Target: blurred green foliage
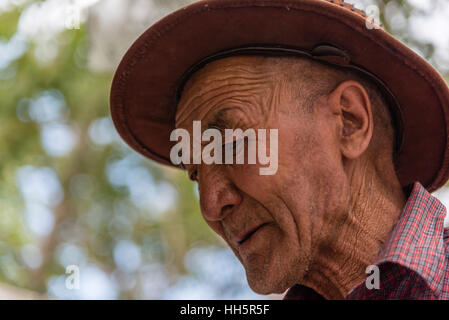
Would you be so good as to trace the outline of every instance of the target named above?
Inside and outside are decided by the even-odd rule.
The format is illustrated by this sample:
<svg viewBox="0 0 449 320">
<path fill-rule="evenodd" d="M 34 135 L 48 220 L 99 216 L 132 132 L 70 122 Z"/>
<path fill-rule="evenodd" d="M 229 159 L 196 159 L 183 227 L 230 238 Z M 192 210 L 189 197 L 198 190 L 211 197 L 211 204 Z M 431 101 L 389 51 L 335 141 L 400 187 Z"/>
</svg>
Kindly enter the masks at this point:
<svg viewBox="0 0 449 320">
<path fill-rule="evenodd" d="M 57 260 L 55 256 L 58 245 L 64 242 L 73 243 L 87 250 L 88 259 L 108 271 L 114 270 L 113 245 L 117 239 L 130 239 L 141 247 L 150 257 L 167 266 L 167 270 L 176 274 L 184 272 L 183 258 L 187 250 L 200 239 L 214 244 L 219 243 L 200 216 L 194 186 L 186 177 L 184 172 L 160 166 L 143 159 L 118 140 L 103 146 L 96 145 L 88 135 L 89 128 L 95 120 L 109 117 L 108 103 L 112 72 L 98 73 L 90 71 L 87 65 L 87 29 L 84 24 L 79 30 L 66 30 L 60 36 L 58 56 L 48 64 L 36 59 L 33 43 L 30 43 L 24 55 L 9 65 L 0 78 L 0 148 L 1 152 L 0 173 L 0 280 L 43 293 L 47 291 L 47 279 L 53 274 L 65 274 L 65 268 Z M 17 183 L 17 170 L 23 166 L 44 167 L 52 168 L 58 176 L 65 198 L 53 209 L 54 223 L 51 233 L 43 237 L 37 236 L 30 231 L 24 219 L 25 203 Z M 136 165 L 148 171 L 152 176 L 156 185 L 162 181 L 168 182 L 175 188 L 177 197 L 173 206 L 158 219 L 152 219 L 151 208 L 146 209 L 136 206 L 130 198 L 128 189 L 114 187 L 108 180 L 106 169 L 109 163 L 134 154 Z M 56 90 L 63 95 L 68 114 L 63 122 L 74 127 L 78 136 L 76 144 L 68 154 L 56 157 L 46 152 L 41 143 L 42 124 L 33 120 L 20 121 L 17 108 L 21 103 L 30 104 L 23 99 L 35 99 L 48 90 Z M 0 36 L 9 39 L 15 34 L 22 7 L 0 14 Z M 35 269 L 29 269 L 23 262 L 21 250 L 28 243 L 35 243 L 42 251 L 42 263 Z M 120 215 L 133 226 L 123 230 L 111 227 L 111 222 Z M 75 179 L 81 175 L 88 178 L 88 185 L 74 187 Z M 99 224 L 88 223 L 88 215 L 94 211 Z M 122 292 L 123 297 L 134 297 L 132 293 Z"/>
</svg>

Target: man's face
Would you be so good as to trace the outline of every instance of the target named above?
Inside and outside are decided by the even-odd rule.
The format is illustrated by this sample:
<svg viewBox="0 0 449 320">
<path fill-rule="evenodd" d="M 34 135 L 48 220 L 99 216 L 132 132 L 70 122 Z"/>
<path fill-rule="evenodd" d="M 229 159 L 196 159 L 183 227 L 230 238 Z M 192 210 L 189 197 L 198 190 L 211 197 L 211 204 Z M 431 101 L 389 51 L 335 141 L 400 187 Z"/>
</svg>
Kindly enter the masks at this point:
<svg viewBox="0 0 449 320">
<path fill-rule="evenodd" d="M 227 242 L 245 268 L 249 285 L 254 291 L 262 294 L 281 293 L 296 283 L 300 283 L 313 265 L 315 255 L 327 248 L 338 235 L 338 228 L 345 219 L 343 208 L 347 200 L 344 191 L 346 187 L 341 158 L 330 116 L 325 107 L 325 100 L 319 98 L 313 113 L 306 111 L 302 101 L 297 101 L 294 94 L 277 70 L 266 67 L 260 68 L 261 57 L 229 57 L 212 63 L 192 76 L 184 91 L 176 116 L 176 127 L 186 129 L 193 137 L 193 120 L 201 120 L 202 131 L 210 127 L 225 129 L 268 129 L 278 129 L 278 169 L 275 175 L 259 175 L 260 164 L 214 164 L 186 165 L 189 173 L 194 175 L 199 187 L 201 212 L 208 225 Z"/>
</svg>

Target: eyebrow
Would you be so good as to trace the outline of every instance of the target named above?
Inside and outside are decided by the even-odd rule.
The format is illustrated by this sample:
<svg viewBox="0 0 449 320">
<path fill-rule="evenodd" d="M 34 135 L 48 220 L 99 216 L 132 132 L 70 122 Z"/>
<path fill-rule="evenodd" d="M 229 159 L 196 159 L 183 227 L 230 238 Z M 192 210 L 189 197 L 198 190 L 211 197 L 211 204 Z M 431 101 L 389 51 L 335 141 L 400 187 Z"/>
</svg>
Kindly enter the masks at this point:
<svg viewBox="0 0 449 320">
<path fill-rule="evenodd" d="M 223 130 L 231 127 L 231 121 L 229 117 L 230 116 L 227 116 L 228 109 L 223 109 L 225 110 L 221 110 L 215 114 L 211 121 L 207 124 L 207 129 L 215 128 L 213 129 Z"/>
</svg>

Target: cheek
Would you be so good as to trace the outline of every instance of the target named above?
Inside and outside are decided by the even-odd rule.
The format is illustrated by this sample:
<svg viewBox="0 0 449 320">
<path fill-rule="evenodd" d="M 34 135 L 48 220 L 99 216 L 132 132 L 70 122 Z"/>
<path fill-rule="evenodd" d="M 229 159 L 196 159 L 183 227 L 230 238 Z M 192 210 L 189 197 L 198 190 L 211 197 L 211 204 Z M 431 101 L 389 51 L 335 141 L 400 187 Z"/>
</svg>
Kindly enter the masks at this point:
<svg viewBox="0 0 449 320">
<path fill-rule="evenodd" d="M 265 205 L 266 203 L 275 192 L 277 184 L 277 174 L 273 175 L 260 175 L 259 169 L 262 167 L 257 164 L 246 164 L 240 164 L 228 165 L 225 170 L 227 175 L 235 186 L 239 190 L 244 194 L 246 194 L 257 201 Z"/>
<path fill-rule="evenodd" d="M 284 134 L 280 143 L 279 162 L 279 172 L 277 182 L 279 186 L 278 190 L 282 190 L 281 198 L 285 199 L 290 210 L 294 216 L 302 243 L 308 243 L 319 242 L 324 229 L 328 229 L 332 222 L 328 217 L 338 216 L 345 200 L 346 180 L 340 157 L 331 136 L 326 135 L 324 131 L 314 131 L 304 130 L 302 135 L 298 128 L 297 134 L 289 133 Z"/>
<path fill-rule="evenodd" d="M 335 240 L 339 235 L 341 222 L 345 222 L 345 208 L 348 201 L 348 192 L 346 176 L 339 162 L 332 158 L 332 154 L 323 152 L 320 152 L 315 159 L 314 164 L 309 166 L 309 172 L 305 174 L 307 181 L 304 183 L 308 185 L 307 199 L 303 199 L 308 206 L 304 209 L 308 211 L 310 222 L 312 246 L 321 246 L 325 243 Z"/>
</svg>

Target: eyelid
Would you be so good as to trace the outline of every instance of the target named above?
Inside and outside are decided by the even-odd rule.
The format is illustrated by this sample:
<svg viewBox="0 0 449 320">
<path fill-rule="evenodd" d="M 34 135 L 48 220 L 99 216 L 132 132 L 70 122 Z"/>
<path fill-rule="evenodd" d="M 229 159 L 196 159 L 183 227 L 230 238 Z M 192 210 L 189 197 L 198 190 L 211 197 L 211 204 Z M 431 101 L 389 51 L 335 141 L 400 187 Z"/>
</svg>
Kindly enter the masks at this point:
<svg viewBox="0 0 449 320">
<path fill-rule="evenodd" d="M 242 141 L 243 140 L 245 139 L 238 139 L 235 137 L 234 136 L 232 141 L 227 143 L 225 142 L 223 142 L 223 146 L 224 145 L 236 144 Z"/>
<path fill-rule="evenodd" d="M 237 147 L 238 143 L 238 140 L 237 139 L 230 142 L 221 144 L 225 151 L 226 150 L 232 147 L 232 151 L 235 152 L 236 152 Z"/>
</svg>

